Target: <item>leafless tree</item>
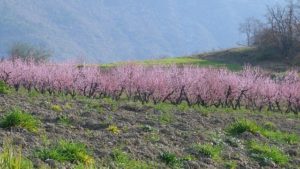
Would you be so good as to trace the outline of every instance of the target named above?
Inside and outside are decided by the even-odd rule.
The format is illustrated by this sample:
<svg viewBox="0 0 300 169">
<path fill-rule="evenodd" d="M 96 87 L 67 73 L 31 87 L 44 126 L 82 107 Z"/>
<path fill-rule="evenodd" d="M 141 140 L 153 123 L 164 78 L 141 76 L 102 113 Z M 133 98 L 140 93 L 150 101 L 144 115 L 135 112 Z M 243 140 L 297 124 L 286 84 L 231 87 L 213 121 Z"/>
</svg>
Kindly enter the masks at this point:
<svg viewBox="0 0 300 169">
<path fill-rule="evenodd" d="M 268 23 L 272 32 L 274 43 L 275 41 L 278 48 L 285 57 L 288 57 L 290 53 L 294 46 L 297 30 L 295 26 L 297 25 L 297 18 L 295 14 L 295 9 L 294 11 L 295 5 L 292 3 L 285 7 L 278 6 L 272 7 L 268 7 L 268 13 L 267 15 Z"/>
<path fill-rule="evenodd" d="M 256 46 L 262 49 L 270 48 L 275 50 L 279 52 L 282 57 L 287 59 L 291 59 L 298 51 L 300 47 L 300 0 L 289 0 L 286 5 L 282 6 L 278 5 L 270 7 L 267 7 L 266 22 L 267 23 L 263 24 L 258 20 L 251 18 L 246 19 L 245 22 L 240 25 L 240 32 L 245 33 L 247 40 L 247 44 L 250 45 Z"/>
<path fill-rule="evenodd" d="M 246 35 L 247 45 L 248 46 L 249 46 L 253 45 L 254 41 L 253 37 L 254 37 L 262 30 L 263 26 L 262 22 L 257 19 L 250 17 L 251 18 L 247 18 L 244 23 L 241 23 L 239 29 L 240 32 Z"/>
</svg>

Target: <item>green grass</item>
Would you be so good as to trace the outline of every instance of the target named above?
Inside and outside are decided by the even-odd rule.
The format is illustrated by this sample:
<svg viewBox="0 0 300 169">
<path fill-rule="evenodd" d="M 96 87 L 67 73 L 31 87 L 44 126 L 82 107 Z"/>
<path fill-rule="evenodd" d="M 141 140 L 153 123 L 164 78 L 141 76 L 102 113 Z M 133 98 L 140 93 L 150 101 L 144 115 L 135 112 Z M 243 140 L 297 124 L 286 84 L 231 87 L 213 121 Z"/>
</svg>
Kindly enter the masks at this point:
<svg viewBox="0 0 300 169">
<path fill-rule="evenodd" d="M 128 154 L 119 149 L 114 149 L 112 153 L 112 159 L 114 163 L 115 163 L 117 168 L 128 169 L 149 169 L 156 168 L 155 165 L 156 164 L 150 164 L 146 162 L 139 160 L 132 159 Z"/>
<path fill-rule="evenodd" d="M 51 106 L 51 110 L 52 110 L 56 112 L 62 112 L 63 110 L 61 106 L 59 105 L 53 105 Z"/>
<path fill-rule="evenodd" d="M 256 65 L 272 71 L 285 71 L 290 69 L 290 65 L 284 63 L 278 54 L 278 51 L 271 49 L 267 49 L 261 50 L 257 48 L 253 47 L 237 47 L 239 48 L 234 48 L 197 54 L 191 56 L 173 57 L 157 59 L 140 61 L 134 61 L 129 63 L 147 65 L 145 66 L 161 65 L 165 66 L 174 65 L 196 65 L 200 67 L 214 67 L 216 68 L 225 67 L 231 70 L 236 71 L 241 70 L 245 63 L 249 63 L 252 65 Z M 103 64 L 99 66 L 105 69 L 122 65 L 128 64 L 128 62 L 115 62 L 117 63 Z M 294 61 L 289 62 L 294 65 L 298 64 Z"/>
<path fill-rule="evenodd" d="M 154 109 L 160 112 L 160 115 L 158 117 L 158 121 L 162 124 L 168 124 L 172 122 L 174 118 L 174 115 L 173 114 L 177 107 L 171 104 L 167 103 L 158 103 L 160 104 L 152 105 L 152 106 Z"/>
<path fill-rule="evenodd" d="M 185 161 L 189 161 L 193 159 L 189 156 L 187 156 L 183 158 L 177 157 L 177 155 L 173 153 L 169 152 L 162 152 L 159 157 L 162 162 L 164 162 L 164 163 L 172 168 L 182 168 L 183 166 L 183 162 Z"/>
<path fill-rule="evenodd" d="M 163 112 L 159 115 L 158 119 L 161 124 L 169 124 L 173 122 L 174 117 L 172 112 Z"/>
<path fill-rule="evenodd" d="M 260 134 L 261 134 L 266 137 L 273 140 L 276 140 L 285 142 L 289 144 L 295 144 L 299 143 L 300 139 L 298 135 L 294 133 L 289 133 L 278 131 L 272 131 L 264 129 L 263 128 L 260 132 Z"/>
<path fill-rule="evenodd" d="M 142 125 L 141 127 L 143 131 L 148 132 L 152 132 L 156 130 L 156 129 L 149 125 Z"/>
<path fill-rule="evenodd" d="M 259 132 L 260 130 L 260 128 L 256 123 L 249 120 L 240 120 L 232 124 L 226 129 L 231 135 L 236 136 L 241 134 L 247 131 L 248 132 L 254 133 L 254 134 Z"/>
<path fill-rule="evenodd" d="M 111 98 L 104 98 L 101 100 L 102 104 L 107 105 L 109 105 L 110 111 L 117 111 L 119 106 L 119 102 L 115 100 L 114 100 Z"/>
<path fill-rule="evenodd" d="M 145 136 L 145 140 L 148 141 L 152 142 L 153 143 L 160 141 L 161 137 L 160 138 L 160 134 L 158 130 L 153 130 L 155 131 L 148 132 Z"/>
<path fill-rule="evenodd" d="M 168 103 L 159 103 L 155 105 L 153 105 L 154 109 L 162 112 L 171 112 L 175 110 L 176 106 L 173 105 Z"/>
<path fill-rule="evenodd" d="M 260 134 L 265 137 L 269 139 L 270 139 L 283 142 L 290 144 L 294 144 L 298 143 L 300 139 L 299 136 L 293 133 L 289 133 L 280 131 L 273 128 L 274 126 L 270 129 L 270 125 L 269 127 L 264 127 L 259 125 L 252 121 L 248 120 L 240 120 L 232 124 L 228 127 L 226 129 L 227 132 L 232 135 L 235 136 L 239 135 L 247 131 L 248 132 L 250 132 L 254 134 L 256 133 Z"/>
<path fill-rule="evenodd" d="M 0 154 L 0 168 L 3 169 L 33 169 L 33 165 L 31 161 L 24 157 L 23 157 L 22 153 L 22 149 L 19 147 L 20 148 L 13 147 L 10 140 L 5 140 L 3 145 L 3 149 L 1 153 Z"/>
<path fill-rule="evenodd" d="M 63 162 L 67 161 L 73 163 L 83 163 L 87 165 L 95 163 L 93 158 L 88 151 L 86 145 L 82 143 L 64 140 L 61 140 L 56 144 L 50 147 L 45 148 L 37 150 L 36 152 L 36 156 L 42 159 L 42 160 L 51 159 L 61 162 Z"/>
<path fill-rule="evenodd" d="M 193 146 L 193 150 L 198 154 L 211 158 L 215 160 L 217 160 L 221 159 L 221 157 L 222 147 L 218 145 L 214 145 L 206 143 L 207 144 L 197 144 Z"/>
<path fill-rule="evenodd" d="M 253 141 L 250 141 L 247 146 L 252 157 L 262 164 L 263 165 L 267 164 L 270 161 L 272 161 L 276 163 L 276 164 L 283 165 L 287 164 L 289 160 L 289 157 L 281 151 L 278 147 L 267 145 L 268 144 L 257 143 Z"/>
<path fill-rule="evenodd" d="M 164 152 L 160 154 L 160 159 L 165 163 L 170 166 L 174 167 L 180 165 L 178 166 L 182 165 L 179 163 L 181 163 L 180 159 L 178 159 L 176 155 L 172 153 L 168 152 Z"/>
<path fill-rule="evenodd" d="M 8 94 L 9 92 L 9 88 L 5 83 L 5 82 L 0 80 L 0 94 Z"/>
<path fill-rule="evenodd" d="M 113 124 L 111 125 L 109 125 L 107 129 L 107 131 L 111 132 L 112 134 L 116 134 L 116 135 L 120 133 L 122 131 L 118 128 L 119 127 Z"/>
<path fill-rule="evenodd" d="M 172 65 L 194 65 L 202 67 L 214 67 L 216 68 L 225 67 L 231 70 L 241 70 L 242 66 L 241 66 L 237 64 L 229 64 L 216 61 L 211 61 L 203 59 L 201 59 L 193 57 L 172 57 L 168 58 L 156 59 L 150 60 L 138 61 L 130 62 L 136 64 L 140 64 L 148 66 L 159 65 L 167 66 Z M 107 68 L 124 65 L 129 63 L 123 62 L 119 62 L 117 63 L 113 63 L 100 65 L 101 68 Z"/>
<path fill-rule="evenodd" d="M 58 123 L 66 126 L 70 126 L 72 123 L 72 121 L 65 115 L 61 115 L 63 116 L 59 116 L 58 119 Z"/>
<path fill-rule="evenodd" d="M 28 113 L 16 108 L 8 112 L 0 121 L 0 125 L 2 128 L 6 128 L 17 127 L 23 128 L 31 132 L 36 132 L 38 131 L 39 123 L 41 122 L 34 117 Z"/>
<path fill-rule="evenodd" d="M 225 162 L 225 168 L 228 169 L 235 169 L 239 166 L 238 165 L 236 161 L 229 161 Z"/>
</svg>

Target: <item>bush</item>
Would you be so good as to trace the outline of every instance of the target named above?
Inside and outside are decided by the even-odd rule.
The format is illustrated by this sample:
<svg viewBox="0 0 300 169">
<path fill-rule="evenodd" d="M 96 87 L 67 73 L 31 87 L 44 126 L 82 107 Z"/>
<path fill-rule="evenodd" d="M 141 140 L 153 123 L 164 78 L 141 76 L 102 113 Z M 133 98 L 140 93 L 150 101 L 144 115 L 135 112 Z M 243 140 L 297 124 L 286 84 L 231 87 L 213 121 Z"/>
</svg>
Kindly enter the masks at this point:
<svg viewBox="0 0 300 169">
<path fill-rule="evenodd" d="M 39 124 L 39 120 L 38 120 L 31 115 L 19 109 L 13 109 L 3 118 L 2 118 L 0 122 L 0 126 L 3 128 L 20 127 L 25 129 L 31 132 L 37 132 Z"/>
</svg>

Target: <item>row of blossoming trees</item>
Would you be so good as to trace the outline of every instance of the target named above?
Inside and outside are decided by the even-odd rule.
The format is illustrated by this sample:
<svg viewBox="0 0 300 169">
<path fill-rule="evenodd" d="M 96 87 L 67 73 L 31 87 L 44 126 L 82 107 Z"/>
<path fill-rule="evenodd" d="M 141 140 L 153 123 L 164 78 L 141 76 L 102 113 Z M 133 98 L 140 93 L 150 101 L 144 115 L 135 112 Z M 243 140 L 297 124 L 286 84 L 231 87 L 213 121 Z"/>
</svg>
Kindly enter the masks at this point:
<svg viewBox="0 0 300 169">
<path fill-rule="evenodd" d="M 201 68 L 194 66 L 185 66 L 181 67 L 173 66 L 169 67 L 157 66 L 150 67 L 130 64 L 109 69 L 101 69 L 96 66 L 79 66 L 75 64 L 36 64 L 32 62 L 25 63 L 17 60 L 13 61 L 5 60 L 0 63 L 0 79 L 18 91 L 21 86 L 29 91 L 34 90 L 43 93 L 47 92 L 50 94 L 59 93 L 73 96 L 80 95 L 97 98 L 110 97 L 117 100 L 122 96 L 145 103 L 150 101 L 155 103 L 164 102 L 169 102 L 175 104 L 179 104 L 184 101 L 191 106 L 196 105 L 207 107 L 211 106 L 222 107 L 230 107 L 236 109 L 243 106 L 249 109 L 261 110 L 265 108 L 271 111 L 293 112 L 297 114 L 300 110 L 300 79 L 296 71 L 287 72 L 284 76 L 278 77 L 272 77 L 255 68 L 245 67 L 241 72 L 232 72 L 226 69 Z"/>
</svg>

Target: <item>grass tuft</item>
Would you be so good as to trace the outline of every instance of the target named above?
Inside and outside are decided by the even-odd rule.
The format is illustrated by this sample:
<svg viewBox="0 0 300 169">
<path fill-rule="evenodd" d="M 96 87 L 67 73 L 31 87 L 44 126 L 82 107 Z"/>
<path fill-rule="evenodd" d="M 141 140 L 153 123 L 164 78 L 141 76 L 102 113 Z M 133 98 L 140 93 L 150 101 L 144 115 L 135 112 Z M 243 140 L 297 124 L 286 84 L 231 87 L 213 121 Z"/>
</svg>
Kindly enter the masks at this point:
<svg viewBox="0 0 300 169">
<path fill-rule="evenodd" d="M 181 164 L 181 160 L 177 158 L 178 157 L 174 154 L 169 152 L 164 152 L 160 154 L 160 158 L 163 162 L 169 166 L 173 167 L 177 166 Z"/>
<path fill-rule="evenodd" d="M 39 124 L 39 120 L 38 120 L 31 115 L 27 113 L 22 111 L 23 110 L 17 109 L 16 108 L 8 112 L 8 113 L 5 117 L 1 119 L 0 124 L 1 127 L 3 128 L 20 127 L 25 129 L 31 132 L 37 132 L 38 130 Z"/>
<path fill-rule="evenodd" d="M 254 122 L 247 120 L 241 120 L 239 121 L 238 121 L 232 124 L 227 128 L 227 132 L 231 134 L 232 135 L 236 136 L 241 134 L 247 131 L 248 132 L 254 133 L 258 133 L 259 129 L 258 125 Z"/>
<path fill-rule="evenodd" d="M 124 152 L 119 149 L 114 149 L 112 153 L 112 158 L 117 167 L 117 168 L 130 169 L 147 169 L 156 168 L 156 167 L 143 161 L 132 159 L 128 154 Z"/>
<path fill-rule="evenodd" d="M 263 165 L 264 165 L 268 164 L 269 161 L 272 161 L 276 163 L 277 164 L 282 165 L 287 164 L 288 160 L 289 162 L 289 157 L 285 154 L 278 148 L 277 147 L 259 143 L 253 142 L 255 141 L 250 141 L 248 144 L 248 148 L 251 154 L 251 158 L 252 157 L 258 161 Z"/>
<path fill-rule="evenodd" d="M 227 161 L 229 162 L 225 162 L 225 168 L 228 169 L 235 169 L 239 166 L 238 165 L 236 161 Z"/>
<path fill-rule="evenodd" d="M 195 150 L 197 154 L 200 154 L 213 159 L 216 160 L 220 159 L 221 158 L 220 156 L 222 151 L 222 147 L 218 145 L 207 144 L 207 143 L 205 144 L 197 144 L 193 146 L 193 150 Z"/>
<path fill-rule="evenodd" d="M 62 140 L 58 142 L 58 143 L 51 147 L 38 150 L 37 149 L 36 155 L 43 160 L 52 159 L 60 162 L 64 162 L 67 161 L 73 163 L 78 163 L 91 164 L 95 163 L 93 158 L 89 153 L 85 144 L 71 141 Z"/>
<path fill-rule="evenodd" d="M 0 80 L 0 94 L 8 94 L 9 92 L 9 88 L 5 83 L 4 81 Z"/>
<path fill-rule="evenodd" d="M 72 121 L 65 115 L 61 115 L 63 116 L 59 116 L 58 119 L 58 123 L 66 126 L 70 126 L 72 123 Z"/>
<path fill-rule="evenodd" d="M 277 130 L 276 130 L 274 125 L 268 124 L 264 127 L 259 125 L 252 121 L 246 120 L 241 120 L 232 124 L 226 129 L 228 133 L 234 136 L 240 135 L 241 134 L 247 131 L 253 133 L 253 134 L 258 133 L 267 138 L 270 139 L 277 141 L 286 142 L 284 143 L 293 144 L 298 143 L 300 139 L 298 135 L 291 133 L 284 132 Z"/>
<path fill-rule="evenodd" d="M 61 106 L 59 105 L 52 105 L 51 108 L 53 111 L 58 112 L 62 112 L 63 110 Z"/>
<path fill-rule="evenodd" d="M 109 125 L 107 129 L 107 130 L 113 134 L 118 134 L 122 131 L 115 125 Z"/>
<path fill-rule="evenodd" d="M 3 150 L 0 154 L 0 168 L 3 169 L 32 169 L 33 167 L 33 165 L 31 161 L 26 158 L 22 156 L 22 150 L 19 146 L 19 148 L 17 148 L 13 146 L 12 147 L 11 140 L 5 140 L 3 146 Z"/>
</svg>

